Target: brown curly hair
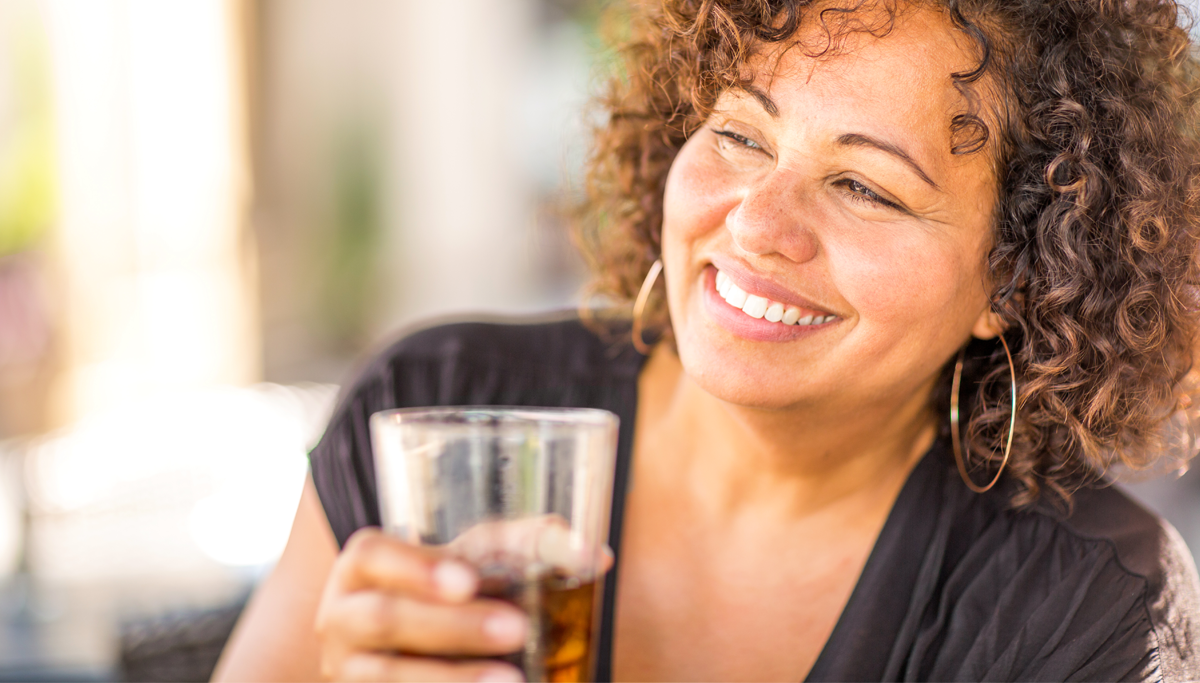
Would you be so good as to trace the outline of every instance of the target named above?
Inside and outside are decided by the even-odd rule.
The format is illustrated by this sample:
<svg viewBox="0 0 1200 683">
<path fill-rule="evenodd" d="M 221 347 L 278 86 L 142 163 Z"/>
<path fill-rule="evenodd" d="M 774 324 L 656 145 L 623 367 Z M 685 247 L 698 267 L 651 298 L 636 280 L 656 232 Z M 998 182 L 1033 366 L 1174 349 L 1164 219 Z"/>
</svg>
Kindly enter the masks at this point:
<svg viewBox="0 0 1200 683">
<path fill-rule="evenodd" d="M 1200 163 L 1196 111 L 1200 70 L 1175 0 L 921 0 L 921 6 L 939 10 L 972 40 L 978 61 L 973 70 L 951 75 L 969 106 L 950 122 L 954 154 L 990 153 L 999 184 L 991 254 L 992 307 L 1007 326 L 1006 338 L 1014 352 L 1019 404 L 1008 474 L 1016 482 L 1013 504 L 1030 504 L 1047 488 L 1068 504 L 1072 490 L 1120 465 L 1141 469 L 1172 455 L 1187 458 L 1193 450 L 1190 374 L 1197 321 L 1197 249 L 1200 236 Z M 709 115 L 722 92 L 747 83 L 747 59 L 764 45 L 792 40 L 809 13 L 824 28 L 825 42 L 813 56 L 837 51 L 841 37 L 854 30 L 884 36 L 906 4 L 880 0 L 819 1 L 805 0 L 662 0 L 629 8 L 622 62 L 600 103 L 609 116 L 595 135 L 578 238 L 593 271 L 593 291 L 621 300 L 632 300 L 659 251 L 666 175 L 680 147 Z M 973 340 L 967 347 L 963 387 L 978 387 L 962 397 L 971 418 L 966 435 L 978 466 L 997 467 L 1010 417 L 1009 367 L 998 342 Z M 939 415 L 948 414 L 952 358 L 932 399 Z M 666 307 L 659 296 L 652 319 L 669 331 Z"/>
</svg>

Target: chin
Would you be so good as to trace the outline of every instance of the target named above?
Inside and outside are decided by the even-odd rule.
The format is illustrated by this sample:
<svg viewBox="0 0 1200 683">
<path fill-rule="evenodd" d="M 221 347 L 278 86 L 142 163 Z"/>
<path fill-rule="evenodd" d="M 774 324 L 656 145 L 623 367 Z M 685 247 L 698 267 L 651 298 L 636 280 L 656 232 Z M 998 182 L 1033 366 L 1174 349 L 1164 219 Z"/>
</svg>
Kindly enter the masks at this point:
<svg viewBox="0 0 1200 683">
<path fill-rule="evenodd" d="M 683 340 L 677 340 L 679 358 L 685 372 L 694 383 L 712 396 L 726 402 L 750 408 L 769 410 L 777 410 L 793 407 L 800 401 L 804 383 L 786 373 L 781 373 L 762 358 L 746 358 L 744 354 L 725 352 L 706 345 L 700 348 Z"/>
</svg>

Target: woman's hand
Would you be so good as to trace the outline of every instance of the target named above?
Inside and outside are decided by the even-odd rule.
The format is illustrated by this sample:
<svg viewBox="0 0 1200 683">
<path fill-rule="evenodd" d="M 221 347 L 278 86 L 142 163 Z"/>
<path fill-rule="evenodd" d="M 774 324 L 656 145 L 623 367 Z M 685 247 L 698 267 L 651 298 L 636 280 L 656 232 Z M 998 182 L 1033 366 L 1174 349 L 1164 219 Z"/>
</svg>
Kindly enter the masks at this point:
<svg viewBox="0 0 1200 683">
<path fill-rule="evenodd" d="M 362 529 L 350 538 L 334 565 L 318 608 L 316 628 L 321 647 L 320 660 L 322 674 L 329 679 L 363 681 L 521 681 L 521 672 L 504 662 L 483 659 L 462 661 L 461 657 L 492 657 L 514 652 L 522 647 L 528 626 L 526 617 L 516 607 L 501 601 L 476 597 L 480 579 L 468 564 L 449 558 L 431 548 L 410 545 L 377 529 Z"/>
</svg>

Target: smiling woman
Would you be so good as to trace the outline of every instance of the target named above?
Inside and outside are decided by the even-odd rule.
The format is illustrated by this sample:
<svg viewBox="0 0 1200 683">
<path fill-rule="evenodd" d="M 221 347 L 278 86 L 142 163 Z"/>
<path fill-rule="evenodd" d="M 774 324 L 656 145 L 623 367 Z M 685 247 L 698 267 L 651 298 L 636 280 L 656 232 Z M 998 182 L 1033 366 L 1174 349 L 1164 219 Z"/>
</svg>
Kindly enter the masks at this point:
<svg viewBox="0 0 1200 683">
<path fill-rule="evenodd" d="M 809 55 L 802 49 L 764 49 L 748 62 L 759 98 L 731 89 L 719 96 L 710 115 L 678 151 L 665 184 L 661 246 L 672 329 L 686 373 L 710 394 L 742 405 L 799 409 L 817 424 L 842 424 L 850 431 L 910 418 L 917 406 L 897 412 L 894 396 L 925 402 L 939 370 L 969 335 L 992 337 L 984 273 L 996 182 L 985 154 L 953 155 L 950 125 L 929 125 L 947 119 L 963 98 L 946 75 L 969 69 L 974 57 L 956 42 L 957 34 L 936 13 L 911 11 L 897 18 L 884 40 L 864 33 L 845 36 L 837 54 Z M 764 297 L 822 319 L 820 325 L 784 325 L 766 320 L 754 306 Z M 747 292 L 745 305 L 716 295 L 714 271 L 731 279 L 733 292 Z M 822 25 L 814 22 L 799 27 L 801 45 L 813 42 Z M 763 345 L 749 342 L 787 339 L 799 343 Z"/>
<path fill-rule="evenodd" d="M 520 673 L 492 657 L 517 650 L 531 625 L 513 606 L 479 597 L 475 569 L 381 533 L 368 419 L 376 411 L 406 406 L 484 404 L 606 407 L 622 418 L 609 542 L 615 555 L 600 616 L 596 678 L 634 680 L 1183 680 L 1200 678 L 1200 590 L 1194 565 L 1174 530 L 1108 485 L 1107 471 L 1193 455 L 1190 373 L 1198 313 L 1196 293 L 1200 193 L 1196 120 L 1197 63 L 1171 0 L 932 1 L 664 0 L 636 6 L 625 66 L 605 97 L 610 116 L 597 131 L 582 236 L 598 291 L 633 302 L 636 318 L 446 325 L 411 335 L 380 354 L 349 389 L 311 459 L 311 477 L 281 563 L 249 606 L 217 676 L 231 679 L 340 677 L 377 680 L 514 680 Z"/>
<path fill-rule="evenodd" d="M 849 3 L 667 3 L 641 15 L 623 79 L 614 81 L 607 95 L 610 123 L 598 132 L 581 240 L 593 266 L 595 292 L 630 298 L 663 248 L 664 190 L 672 164 L 691 139 L 716 133 L 747 155 L 760 154 L 781 173 L 809 147 L 772 149 L 765 133 L 778 134 L 790 123 L 763 88 L 792 82 L 803 119 L 791 119 L 790 129 L 827 124 L 828 160 L 843 164 L 827 183 L 861 206 L 857 245 L 870 250 L 900 245 L 905 225 L 964 239 L 976 234 L 983 258 L 979 287 L 1013 345 L 1021 377 L 1015 454 L 1007 470 L 1022 483 L 1015 502 L 1031 503 L 1045 487 L 1060 496 L 1117 463 L 1143 468 L 1167 456 L 1190 456 L 1194 447 L 1168 418 L 1188 408 L 1196 319 L 1197 180 L 1196 60 L 1175 2 L 996 3 L 985 0 L 915 3 L 882 1 Z M 970 346 L 964 369 L 972 418 L 969 431 L 974 452 L 999 454 L 1008 427 L 1008 366 L 997 342 Z M 868 284 L 881 296 L 909 296 L 889 274 L 874 270 Z M 951 363 L 943 367 L 932 398 L 938 415 L 948 412 Z M 939 255 L 917 249 L 902 278 L 939 265 Z M 819 225 L 832 224 L 816 203 L 793 202 Z M 672 333 L 667 310 L 650 306 L 659 328 Z M 889 224 L 889 230 L 863 231 L 871 222 Z"/>
</svg>

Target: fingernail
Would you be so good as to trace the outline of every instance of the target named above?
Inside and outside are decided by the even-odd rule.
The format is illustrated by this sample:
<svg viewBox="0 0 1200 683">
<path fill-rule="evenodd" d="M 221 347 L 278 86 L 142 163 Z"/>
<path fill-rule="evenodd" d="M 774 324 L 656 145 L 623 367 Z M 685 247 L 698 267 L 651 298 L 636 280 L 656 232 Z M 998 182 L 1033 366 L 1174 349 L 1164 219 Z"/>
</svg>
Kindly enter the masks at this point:
<svg viewBox="0 0 1200 683">
<path fill-rule="evenodd" d="M 482 628 L 485 634 L 494 641 L 503 644 L 518 644 L 524 640 L 525 620 L 523 616 L 512 612 L 505 611 L 495 613 L 485 618 Z"/>
<path fill-rule="evenodd" d="M 519 671 L 510 667 L 495 667 L 484 671 L 478 679 L 482 683 L 521 683 L 525 680 Z"/>
<path fill-rule="evenodd" d="M 475 589 L 475 579 L 473 573 L 459 562 L 451 560 L 445 560 L 438 563 L 433 572 L 433 578 L 438 590 L 444 598 L 451 600 L 460 600 L 470 597 Z"/>
</svg>

